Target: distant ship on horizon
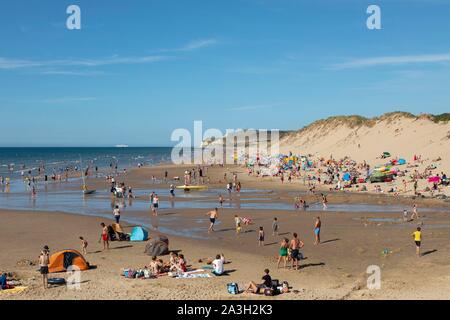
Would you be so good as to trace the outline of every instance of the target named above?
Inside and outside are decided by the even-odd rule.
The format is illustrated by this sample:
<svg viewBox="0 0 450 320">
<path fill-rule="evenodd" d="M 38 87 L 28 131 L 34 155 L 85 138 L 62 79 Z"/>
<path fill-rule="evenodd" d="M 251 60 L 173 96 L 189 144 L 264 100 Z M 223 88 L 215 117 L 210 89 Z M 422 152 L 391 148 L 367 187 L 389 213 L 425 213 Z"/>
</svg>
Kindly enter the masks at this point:
<svg viewBox="0 0 450 320">
<path fill-rule="evenodd" d="M 128 148 L 129 146 L 125 144 L 117 144 L 119 145 L 115 145 L 115 147 L 120 148 Z"/>
</svg>

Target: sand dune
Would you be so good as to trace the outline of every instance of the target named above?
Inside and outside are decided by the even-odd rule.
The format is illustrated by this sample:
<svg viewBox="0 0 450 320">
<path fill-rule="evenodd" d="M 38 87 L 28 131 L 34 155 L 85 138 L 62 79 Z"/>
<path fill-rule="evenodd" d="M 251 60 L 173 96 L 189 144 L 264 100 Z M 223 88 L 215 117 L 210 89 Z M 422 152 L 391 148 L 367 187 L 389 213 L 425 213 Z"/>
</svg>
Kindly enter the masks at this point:
<svg viewBox="0 0 450 320">
<path fill-rule="evenodd" d="M 353 159 L 359 161 L 365 160 L 372 164 L 381 164 L 386 161 L 379 158 L 382 152 L 387 151 L 391 153 L 393 157 L 405 158 L 407 161 L 411 161 L 414 155 L 421 155 L 423 160 L 435 163 L 440 171 L 449 172 L 450 165 L 450 123 L 446 121 L 437 121 L 428 115 L 416 116 L 405 113 L 390 113 L 377 118 L 368 119 L 357 116 L 339 117 L 333 117 L 315 122 L 298 131 L 283 136 L 280 141 L 280 151 L 284 153 L 291 151 L 297 154 L 311 154 L 315 156 L 341 158 L 348 155 Z M 441 161 L 433 161 L 440 157 Z"/>
</svg>

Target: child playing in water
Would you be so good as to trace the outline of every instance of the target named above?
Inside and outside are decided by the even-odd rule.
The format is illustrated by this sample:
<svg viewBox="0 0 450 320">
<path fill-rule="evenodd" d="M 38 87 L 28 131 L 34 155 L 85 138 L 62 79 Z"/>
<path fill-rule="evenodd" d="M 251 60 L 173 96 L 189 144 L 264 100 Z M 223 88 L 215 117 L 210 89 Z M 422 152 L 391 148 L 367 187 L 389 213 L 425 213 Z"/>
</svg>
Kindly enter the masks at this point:
<svg viewBox="0 0 450 320">
<path fill-rule="evenodd" d="M 86 255 L 87 253 L 87 249 L 88 243 L 84 238 L 80 236 L 79 238 L 81 242 L 81 251 L 83 255 Z"/>
</svg>

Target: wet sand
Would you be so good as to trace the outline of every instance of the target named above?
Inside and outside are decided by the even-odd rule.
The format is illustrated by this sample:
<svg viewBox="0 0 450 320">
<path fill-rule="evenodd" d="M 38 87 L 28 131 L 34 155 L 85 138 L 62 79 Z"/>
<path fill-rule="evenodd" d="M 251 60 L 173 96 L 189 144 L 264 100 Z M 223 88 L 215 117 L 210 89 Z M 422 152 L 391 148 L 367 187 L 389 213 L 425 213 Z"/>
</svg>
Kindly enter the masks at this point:
<svg viewBox="0 0 450 320">
<path fill-rule="evenodd" d="M 219 221 L 214 234 L 207 234 L 207 209 L 191 208 L 161 208 L 157 224 L 161 232 L 165 228 L 177 231 L 195 230 L 196 238 L 170 235 L 170 250 L 181 250 L 194 269 L 206 264 L 197 262 L 223 252 L 229 262 L 225 269 L 230 271 L 228 276 L 203 279 L 173 279 L 165 277 L 148 280 L 133 280 L 120 277 L 120 269 L 127 267 L 139 268 L 150 263 L 150 257 L 144 254 L 145 243 L 113 242 L 110 252 L 102 252 L 98 242 L 101 221 L 112 223 L 112 215 L 108 210 L 102 218 L 55 212 L 22 211 L 0 210 L 1 218 L 0 269 L 17 273 L 28 289 L 17 295 L 0 295 L 0 299 L 229 299 L 233 298 L 260 299 L 266 297 L 247 294 L 232 296 L 226 293 L 226 283 L 237 282 L 241 287 L 250 280 L 259 281 L 265 268 L 269 268 L 273 278 L 288 282 L 298 293 L 291 292 L 271 299 L 450 299 L 450 225 L 449 212 L 441 209 L 449 208 L 448 203 L 431 199 L 416 199 L 378 195 L 328 192 L 330 204 L 362 203 L 404 206 L 408 211 L 415 201 L 423 218 L 423 257 L 415 257 L 415 247 L 411 235 L 418 222 L 401 222 L 401 212 L 351 212 L 278 210 L 219 208 Z M 64 287 L 55 287 L 48 290 L 42 289 L 37 267 L 18 264 L 23 259 L 36 260 L 42 246 L 47 243 L 53 251 L 66 248 L 79 249 L 78 238 L 81 234 L 89 241 L 87 260 L 97 268 L 82 273 L 81 291 L 68 290 Z M 266 201 L 283 204 L 288 207 L 293 201 L 294 193 L 305 191 L 300 182 L 282 185 L 278 181 L 260 180 L 245 175 L 244 169 L 236 167 L 222 168 L 209 168 L 210 184 L 208 188 L 225 190 L 224 170 L 230 179 L 233 172 L 237 172 L 244 189 L 259 189 L 251 195 L 251 200 L 241 199 L 241 203 Z M 169 170 L 169 177 L 178 176 L 182 179 L 184 167 L 167 166 L 136 169 L 117 179 L 133 186 L 134 190 L 156 188 L 167 189 L 170 183 L 151 183 L 151 175 L 161 178 L 165 169 Z M 306 245 L 302 251 L 307 259 L 302 261 L 300 270 L 276 269 L 276 258 L 280 240 L 284 237 L 291 238 L 292 232 L 297 232 Z M 367 277 L 366 270 L 369 265 L 378 265 L 381 269 L 382 289 L 369 291 L 366 286 Z M 253 224 L 244 228 L 245 233 L 235 236 L 233 214 L 252 218 Z M 314 246 L 313 226 L 316 215 L 323 221 L 321 246 Z M 89 179 L 89 187 L 105 191 L 109 184 L 103 179 Z M 266 231 L 265 247 L 258 247 L 256 230 L 262 225 Z M 150 209 L 132 212 L 154 226 Z M 277 216 L 280 226 L 280 236 L 271 236 L 272 219 Z M 309 204 L 318 201 L 316 195 L 303 195 Z M 204 198 L 211 203 L 218 202 L 215 194 Z M 137 203 L 147 201 L 147 195 L 138 195 Z M 173 201 L 199 201 L 187 198 L 176 197 Z M 392 252 L 385 256 L 381 253 L 385 248 Z M 159 232 L 151 228 L 150 237 Z M 160 199 L 166 201 L 166 195 Z"/>
</svg>

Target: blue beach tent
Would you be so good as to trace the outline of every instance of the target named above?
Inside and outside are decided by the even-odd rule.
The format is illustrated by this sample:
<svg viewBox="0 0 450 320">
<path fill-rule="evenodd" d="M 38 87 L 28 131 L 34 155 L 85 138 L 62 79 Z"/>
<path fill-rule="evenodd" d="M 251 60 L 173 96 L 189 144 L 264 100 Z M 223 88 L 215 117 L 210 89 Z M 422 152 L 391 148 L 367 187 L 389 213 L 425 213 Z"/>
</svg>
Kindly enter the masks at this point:
<svg viewBox="0 0 450 320">
<path fill-rule="evenodd" d="M 131 241 L 146 241 L 148 238 L 148 232 L 143 228 L 139 226 L 133 228 L 131 233 L 130 240 Z"/>
</svg>

